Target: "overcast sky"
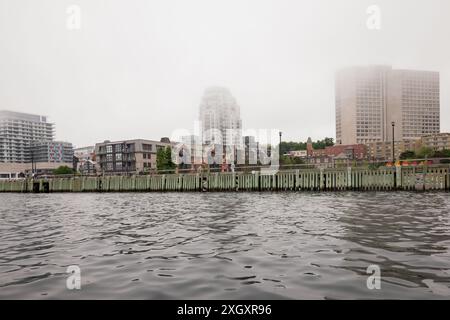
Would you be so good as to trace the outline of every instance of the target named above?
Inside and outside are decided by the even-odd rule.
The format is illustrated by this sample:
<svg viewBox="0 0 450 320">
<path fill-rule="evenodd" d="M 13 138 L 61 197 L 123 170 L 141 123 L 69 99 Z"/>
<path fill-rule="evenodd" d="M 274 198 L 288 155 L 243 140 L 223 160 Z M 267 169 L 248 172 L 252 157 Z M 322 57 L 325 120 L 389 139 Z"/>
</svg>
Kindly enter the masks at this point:
<svg viewBox="0 0 450 320">
<path fill-rule="evenodd" d="M 327 136 L 335 137 L 334 106 L 334 74 L 337 69 L 350 65 L 389 64 L 395 68 L 439 71 L 441 76 L 441 130 L 450 132 L 450 0 L 440 0 L 232 0 L 0 0 L 0 109 L 5 109 L 47 115 L 56 123 L 56 139 L 73 142 L 77 147 L 102 141 L 132 138 L 158 139 L 162 136 L 171 136 L 173 131 L 180 128 L 192 129 L 198 117 L 200 103 L 204 89 L 209 86 L 227 86 L 239 103 L 244 128 L 263 129 L 280 128 L 286 140 L 305 140 L 309 135 L 315 140 Z M 365 24 L 369 16 L 366 11 L 370 5 L 379 5 L 382 17 L 380 30 L 369 30 Z M 81 10 L 81 29 L 70 30 L 67 26 L 69 5 L 78 5 Z"/>
</svg>

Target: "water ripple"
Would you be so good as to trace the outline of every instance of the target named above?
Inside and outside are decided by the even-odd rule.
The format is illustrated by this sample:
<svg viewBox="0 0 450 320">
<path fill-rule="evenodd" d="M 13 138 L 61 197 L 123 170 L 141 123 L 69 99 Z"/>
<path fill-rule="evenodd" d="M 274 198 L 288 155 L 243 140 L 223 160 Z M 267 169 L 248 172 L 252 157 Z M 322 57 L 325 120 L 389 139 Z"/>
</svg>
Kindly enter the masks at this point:
<svg viewBox="0 0 450 320">
<path fill-rule="evenodd" d="M 383 192 L 363 193 L 344 192 L 334 193 L 288 193 L 173 193 L 47 194 L 0 194 L 0 298 L 23 299 L 103 299 L 107 298 L 150 299 L 196 298 L 201 299 L 263 299 L 302 298 L 325 299 L 381 298 L 404 299 L 450 298 L 450 197 L 444 193 L 387 193 Z M 82 289 L 74 291 L 66 289 L 66 267 L 77 264 L 81 269 Z M 369 290 L 366 285 L 368 265 L 380 265 L 382 280 L 382 290 Z"/>
</svg>

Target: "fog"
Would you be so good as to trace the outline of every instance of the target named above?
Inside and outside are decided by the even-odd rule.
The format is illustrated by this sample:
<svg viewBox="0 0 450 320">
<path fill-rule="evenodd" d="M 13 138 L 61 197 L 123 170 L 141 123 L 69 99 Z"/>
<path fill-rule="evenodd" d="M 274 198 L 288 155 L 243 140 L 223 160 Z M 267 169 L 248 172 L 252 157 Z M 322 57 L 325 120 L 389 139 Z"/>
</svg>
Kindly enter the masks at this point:
<svg viewBox="0 0 450 320">
<path fill-rule="evenodd" d="M 0 0 L 0 109 L 48 115 L 56 125 L 56 139 L 73 142 L 76 146 L 91 145 L 106 139 L 115 140 L 130 138 L 158 139 L 163 136 L 171 136 L 173 131 L 181 128 L 192 129 L 199 115 L 199 107 L 204 89 L 209 86 L 224 86 L 229 88 L 240 106 L 243 129 L 266 129 L 279 128 L 283 133 L 283 140 L 306 140 L 309 135 L 314 139 L 335 136 L 334 103 L 334 73 L 339 68 L 353 65 L 388 64 L 395 68 L 439 71 L 441 78 L 441 132 L 450 131 L 450 0 L 413 0 L 377 1 L 355 0 L 226 0 L 128 0 Z M 381 11 L 380 29 L 369 29 L 367 7 L 377 5 Z M 73 5 L 80 9 L 78 28 L 69 27 L 74 11 L 67 8 Z"/>
</svg>

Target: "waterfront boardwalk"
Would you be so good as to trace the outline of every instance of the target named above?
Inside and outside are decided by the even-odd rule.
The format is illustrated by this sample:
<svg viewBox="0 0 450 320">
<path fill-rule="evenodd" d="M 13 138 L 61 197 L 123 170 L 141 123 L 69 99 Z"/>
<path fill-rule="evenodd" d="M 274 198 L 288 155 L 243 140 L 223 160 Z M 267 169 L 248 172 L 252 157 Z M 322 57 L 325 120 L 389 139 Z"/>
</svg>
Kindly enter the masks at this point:
<svg viewBox="0 0 450 320">
<path fill-rule="evenodd" d="M 356 168 L 326 169 L 305 169 L 247 173 L 242 172 L 228 173 L 200 173 L 123 176 L 107 176 L 89 177 L 77 176 L 44 178 L 38 179 L 0 180 L 0 192 L 33 192 L 37 193 L 60 192 L 114 192 L 153 191 L 195 191 L 199 192 L 218 191 L 314 191 L 322 191 L 355 190 L 359 191 L 384 190 L 413 190 L 417 191 L 430 190 L 450 190 L 450 166 L 440 166 L 408 167 L 382 167 L 378 169 Z"/>
</svg>

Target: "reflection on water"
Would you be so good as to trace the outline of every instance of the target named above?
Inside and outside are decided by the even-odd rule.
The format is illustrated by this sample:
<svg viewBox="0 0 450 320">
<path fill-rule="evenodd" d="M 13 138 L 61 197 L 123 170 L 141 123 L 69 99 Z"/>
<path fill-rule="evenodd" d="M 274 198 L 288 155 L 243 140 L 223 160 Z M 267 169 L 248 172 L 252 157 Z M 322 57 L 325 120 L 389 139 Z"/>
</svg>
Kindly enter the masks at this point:
<svg viewBox="0 0 450 320">
<path fill-rule="evenodd" d="M 69 194 L 0 194 L 0 298 L 24 299 L 37 298 L 101 299 L 108 298 L 143 299 L 188 298 L 209 299 L 271 298 L 316 299 L 377 298 L 450 298 L 450 197 L 444 193 L 350 193 L 151 193 Z M 77 264 L 81 269 L 82 290 L 66 289 L 66 267 Z M 368 266 L 374 264 L 381 268 L 381 290 L 369 290 L 366 285 Z"/>
</svg>

